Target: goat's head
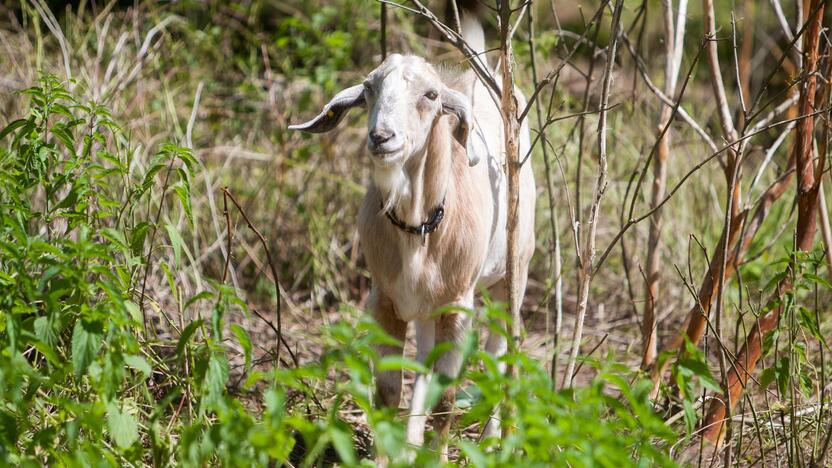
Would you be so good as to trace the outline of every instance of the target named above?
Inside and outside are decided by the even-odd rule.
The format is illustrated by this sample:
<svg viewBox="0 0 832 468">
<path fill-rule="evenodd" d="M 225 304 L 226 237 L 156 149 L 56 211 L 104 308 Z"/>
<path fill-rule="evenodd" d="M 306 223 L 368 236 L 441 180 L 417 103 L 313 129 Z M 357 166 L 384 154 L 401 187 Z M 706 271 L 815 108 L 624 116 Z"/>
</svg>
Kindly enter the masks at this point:
<svg viewBox="0 0 832 468">
<path fill-rule="evenodd" d="M 403 165 L 412 156 L 422 151 L 426 146 L 435 121 L 443 115 L 452 114 L 457 118 L 452 136 L 466 149 L 471 167 L 478 162 L 477 156 L 471 149 L 469 135 L 473 122 L 468 98 L 463 94 L 446 86 L 432 66 L 420 57 L 393 54 L 367 76 L 363 83 L 342 90 L 326 105 L 318 116 L 304 124 L 294 125 L 288 128 L 317 133 L 325 132 L 334 128 L 352 107 L 366 106 L 369 111 L 368 124 L 368 147 L 374 164 L 387 167 Z"/>
</svg>

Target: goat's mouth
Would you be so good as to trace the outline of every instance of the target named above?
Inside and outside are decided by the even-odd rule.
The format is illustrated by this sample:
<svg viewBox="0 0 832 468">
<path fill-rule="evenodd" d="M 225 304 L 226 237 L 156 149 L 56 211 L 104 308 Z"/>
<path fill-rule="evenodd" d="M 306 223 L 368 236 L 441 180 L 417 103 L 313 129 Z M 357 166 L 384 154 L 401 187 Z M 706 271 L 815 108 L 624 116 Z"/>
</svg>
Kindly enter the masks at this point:
<svg viewBox="0 0 832 468">
<path fill-rule="evenodd" d="M 382 146 L 380 147 L 370 147 L 368 148 L 372 156 L 377 159 L 382 161 L 389 162 L 399 159 L 399 156 L 402 154 L 403 146 L 401 146 L 391 149 Z"/>
</svg>

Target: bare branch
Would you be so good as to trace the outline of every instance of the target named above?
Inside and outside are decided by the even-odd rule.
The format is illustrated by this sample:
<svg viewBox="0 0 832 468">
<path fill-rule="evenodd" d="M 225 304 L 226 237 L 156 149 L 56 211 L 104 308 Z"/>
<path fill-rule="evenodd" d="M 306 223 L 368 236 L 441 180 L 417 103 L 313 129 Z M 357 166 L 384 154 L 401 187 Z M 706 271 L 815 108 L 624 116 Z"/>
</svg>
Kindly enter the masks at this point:
<svg viewBox="0 0 832 468">
<path fill-rule="evenodd" d="M 588 308 L 589 290 L 592 279 L 594 275 L 593 264 L 596 252 L 596 234 L 601 202 L 607 185 L 607 111 L 615 61 L 617 45 L 620 37 L 621 12 L 623 8 L 623 0 L 617 0 L 614 7 L 610 38 L 599 106 L 601 110 L 597 129 L 598 139 L 598 174 L 594 190 L 587 233 L 582 254 L 582 264 L 579 274 L 579 300 L 575 326 L 573 333 L 570 356 L 563 382 L 563 387 L 571 387 L 575 367 L 582 337 L 584 319 Z"/>
</svg>

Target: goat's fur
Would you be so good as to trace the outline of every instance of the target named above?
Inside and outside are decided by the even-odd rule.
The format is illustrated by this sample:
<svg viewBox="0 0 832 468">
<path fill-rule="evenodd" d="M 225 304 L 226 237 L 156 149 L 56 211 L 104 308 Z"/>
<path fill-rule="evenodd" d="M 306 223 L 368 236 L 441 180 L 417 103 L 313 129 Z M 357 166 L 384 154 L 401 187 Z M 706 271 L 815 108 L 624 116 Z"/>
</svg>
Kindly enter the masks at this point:
<svg viewBox="0 0 832 468">
<path fill-rule="evenodd" d="M 434 315 L 435 310 L 451 305 L 473 310 L 476 287 L 486 287 L 495 301 L 507 298 L 505 275 L 507 207 L 503 127 L 500 112 L 494 99 L 473 74 L 438 71 L 420 57 L 393 55 L 369 75 L 364 92 L 351 87 L 338 95 L 316 119 L 295 128 L 311 131 L 333 128 L 349 107 L 366 105 L 369 111 L 368 132 L 384 129 L 391 138 L 380 144 L 369 143 L 373 165 L 372 180 L 360 212 L 358 225 L 362 246 L 373 281 L 370 304 L 377 322 L 391 335 L 404 342 L 408 322 L 414 322 L 418 357 L 423 363 L 437 342 L 459 343 L 471 322 L 470 314 L 456 312 Z M 411 444 L 423 444 L 427 390 L 433 371 L 455 377 L 461 368 L 459 350 L 448 351 L 437 360 L 431 374 L 416 376 L 406 436 Z M 534 250 L 534 213 L 535 185 L 530 162 L 521 167 L 519 219 L 521 295 L 525 290 L 528 263 Z M 402 221 L 418 227 L 444 199 L 445 217 L 436 231 L 427 236 L 424 246 L 421 237 L 401 231 L 388 220 L 383 211 L 393 210 Z M 401 371 L 378 373 L 376 390 L 383 405 L 399 406 L 402 383 Z M 444 450 L 456 390 L 451 387 L 439 400 L 434 427 Z M 504 335 L 493 332 L 486 343 L 487 351 L 499 356 L 507 350 Z M 524 124 L 521 129 L 519 157 L 525 156 L 529 149 L 528 127 Z M 401 346 L 381 347 L 381 355 L 401 354 Z M 492 419 L 486 429 L 488 435 L 499 435 L 499 425 Z M 438 90 L 438 97 L 430 100 L 431 90 Z"/>
</svg>

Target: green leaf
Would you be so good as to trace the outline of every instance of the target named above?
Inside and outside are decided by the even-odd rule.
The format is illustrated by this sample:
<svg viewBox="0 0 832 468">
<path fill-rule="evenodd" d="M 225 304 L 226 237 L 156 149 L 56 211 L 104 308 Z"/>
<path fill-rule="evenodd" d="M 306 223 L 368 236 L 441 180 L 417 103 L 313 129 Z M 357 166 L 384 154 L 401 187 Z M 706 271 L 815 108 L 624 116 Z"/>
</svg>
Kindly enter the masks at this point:
<svg viewBox="0 0 832 468">
<path fill-rule="evenodd" d="M 221 402 L 221 398 L 225 391 L 227 381 L 229 377 L 229 369 L 227 360 L 223 354 L 214 352 L 211 356 L 208 362 L 203 384 L 203 405 L 200 409 L 201 413 L 207 408 L 214 407 Z"/>
<path fill-rule="evenodd" d="M 181 236 L 176 227 L 169 223 L 168 222 L 165 226 L 167 232 L 173 249 L 174 250 L 175 262 L 177 266 L 181 266 L 181 254 L 183 241 Z"/>
<path fill-rule="evenodd" d="M 133 416 L 119 407 L 116 402 L 110 402 L 107 406 L 107 418 L 110 435 L 113 441 L 122 449 L 127 449 L 137 441 L 138 437 L 138 426 Z"/>
<path fill-rule="evenodd" d="M 814 274 L 809 273 L 805 273 L 803 277 L 810 281 L 817 284 L 829 289 L 832 289 L 832 283 L 821 277 Z"/>
<path fill-rule="evenodd" d="M 787 394 L 790 377 L 790 360 L 789 356 L 782 356 L 775 365 L 775 375 L 780 395 L 784 397 Z"/>
<path fill-rule="evenodd" d="M 72 358 L 74 371 L 76 378 L 80 378 L 86 371 L 90 364 L 96 356 L 99 347 L 100 335 L 96 333 L 93 325 L 84 323 L 81 319 L 75 322 L 73 333 L 72 344 Z"/>
<path fill-rule="evenodd" d="M 764 290 L 766 291 L 773 288 L 776 285 L 788 275 L 788 271 L 782 271 L 777 274 L 767 283 L 763 289 Z"/>
<path fill-rule="evenodd" d="M 141 185 L 141 190 L 139 191 L 139 195 L 143 194 L 147 190 L 148 190 L 153 183 L 153 180 L 158 172 L 165 168 L 167 164 L 160 163 L 156 163 L 151 166 L 146 173 L 143 181 Z"/>
<path fill-rule="evenodd" d="M 250 369 L 251 361 L 252 343 L 245 329 L 237 324 L 232 324 L 231 327 L 232 332 L 235 334 L 239 342 L 242 347 L 244 352 L 245 362 L 245 368 Z"/>
<path fill-rule="evenodd" d="M 687 369 L 694 375 L 699 377 L 703 386 L 715 392 L 722 392 L 722 389 L 714 378 L 705 362 L 699 359 L 687 358 L 679 360 L 678 366 L 682 368 Z"/>
<path fill-rule="evenodd" d="M 429 372 L 426 366 L 419 362 L 404 357 L 400 355 L 389 355 L 384 357 L 377 363 L 376 368 L 377 371 L 391 371 L 408 370 L 420 373 L 425 373 Z"/>
<path fill-rule="evenodd" d="M 203 291 L 193 296 L 185 302 L 184 307 L 183 305 L 183 310 L 187 310 L 190 306 L 200 300 L 213 298 L 213 294 L 209 291 Z"/>
<path fill-rule="evenodd" d="M 182 167 L 176 169 L 179 179 L 179 180 L 186 192 L 186 193 L 190 193 L 190 180 L 188 172 Z"/>
<path fill-rule="evenodd" d="M 193 226 L 194 222 L 192 210 L 192 206 L 190 194 L 187 188 L 179 185 L 174 187 L 174 190 L 178 197 L 188 220 L 191 226 Z"/>
<path fill-rule="evenodd" d="M 177 343 L 177 355 L 180 360 L 183 356 L 183 352 L 187 344 L 191 337 L 196 331 L 204 322 L 202 318 L 189 323 L 181 333 L 179 339 Z"/>
<path fill-rule="evenodd" d="M 457 442 L 462 453 L 468 460 L 469 466 L 480 467 L 488 466 L 486 454 L 475 444 L 467 440 L 461 439 Z"/>
<path fill-rule="evenodd" d="M 696 413 L 694 408 L 692 404 L 688 399 L 683 400 L 684 417 L 687 434 L 686 433 L 686 438 L 689 438 L 694 432 L 697 419 Z"/>
<path fill-rule="evenodd" d="M 133 228 L 130 234 L 130 247 L 134 255 L 138 256 L 143 254 L 144 244 L 147 234 L 151 226 L 148 222 L 141 222 Z"/>
<path fill-rule="evenodd" d="M 58 338 L 52 325 L 48 317 L 43 316 L 36 318 L 33 325 L 36 337 L 46 345 L 53 347 L 57 344 Z"/>
<path fill-rule="evenodd" d="M 336 424 L 332 424 L 329 429 L 329 434 L 332 440 L 335 449 L 343 463 L 348 466 L 356 465 L 356 457 L 351 434 L 343 430 Z"/>
<path fill-rule="evenodd" d="M 132 301 L 129 300 L 124 302 L 124 306 L 127 311 L 134 322 L 139 324 L 143 323 L 144 318 L 140 309 L 139 305 Z"/>
<path fill-rule="evenodd" d="M 126 364 L 130 367 L 142 373 L 145 378 L 149 378 L 152 373 L 152 368 L 149 364 L 143 357 L 135 355 L 125 355 L 123 358 Z"/>
<path fill-rule="evenodd" d="M 115 244 L 120 249 L 125 252 L 129 252 L 129 246 L 125 236 L 123 232 L 116 229 L 109 228 L 105 228 L 101 230 L 101 235 Z"/>
<path fill-rule="evenodd" d="M 70 131 L 65 126 L 61 125 L 56 125 L 51 128 L 51 132 L 63 143 L 66 148 L 70 150 L 74 150 L 74 144 L 75 146 L 74 138 Z"/>
<path fill-rule="evenodd" d="M 775 374 L 775 369 L 772 367 L 768 367 L 761 372 L 759 379 L 760 388 L 764 391 L 775 379 L 776 375 Z"/>
<path fill-rule="evenodd" d="M 56 365 L 61 365 L 65 363 L 65 359 L 60 359 L 55 352 L 52 347 L 51 347 L 39 340 L 35 340 L 30 342 L 29 344 L 39 351 L 51 364 Z"/>
<path fill-rule="evenodd" d="M 173 273 L 168 265 L 165 261 L 160 261 L 159 265 L 165 274 L 170 290 L 177 302 L 179 301 L 179 293 L 175 280 Z"/>
<path fill-rule="evenodd" d="M 0 131 L 0 139 L 2 139 L 15 130 L 27 124 L 29 121 L 25 119 L 19 119 L 14 121 L 13 121 Z"/>
<path fill-rule="evenodd" d="M 826 341 L 819 328 L 815 315 L 810 310 L 805 307 L 799 307 L 800 317 L 800 321 L 803 326 L 822 344 L 826 345 Z"/>
</svg>

